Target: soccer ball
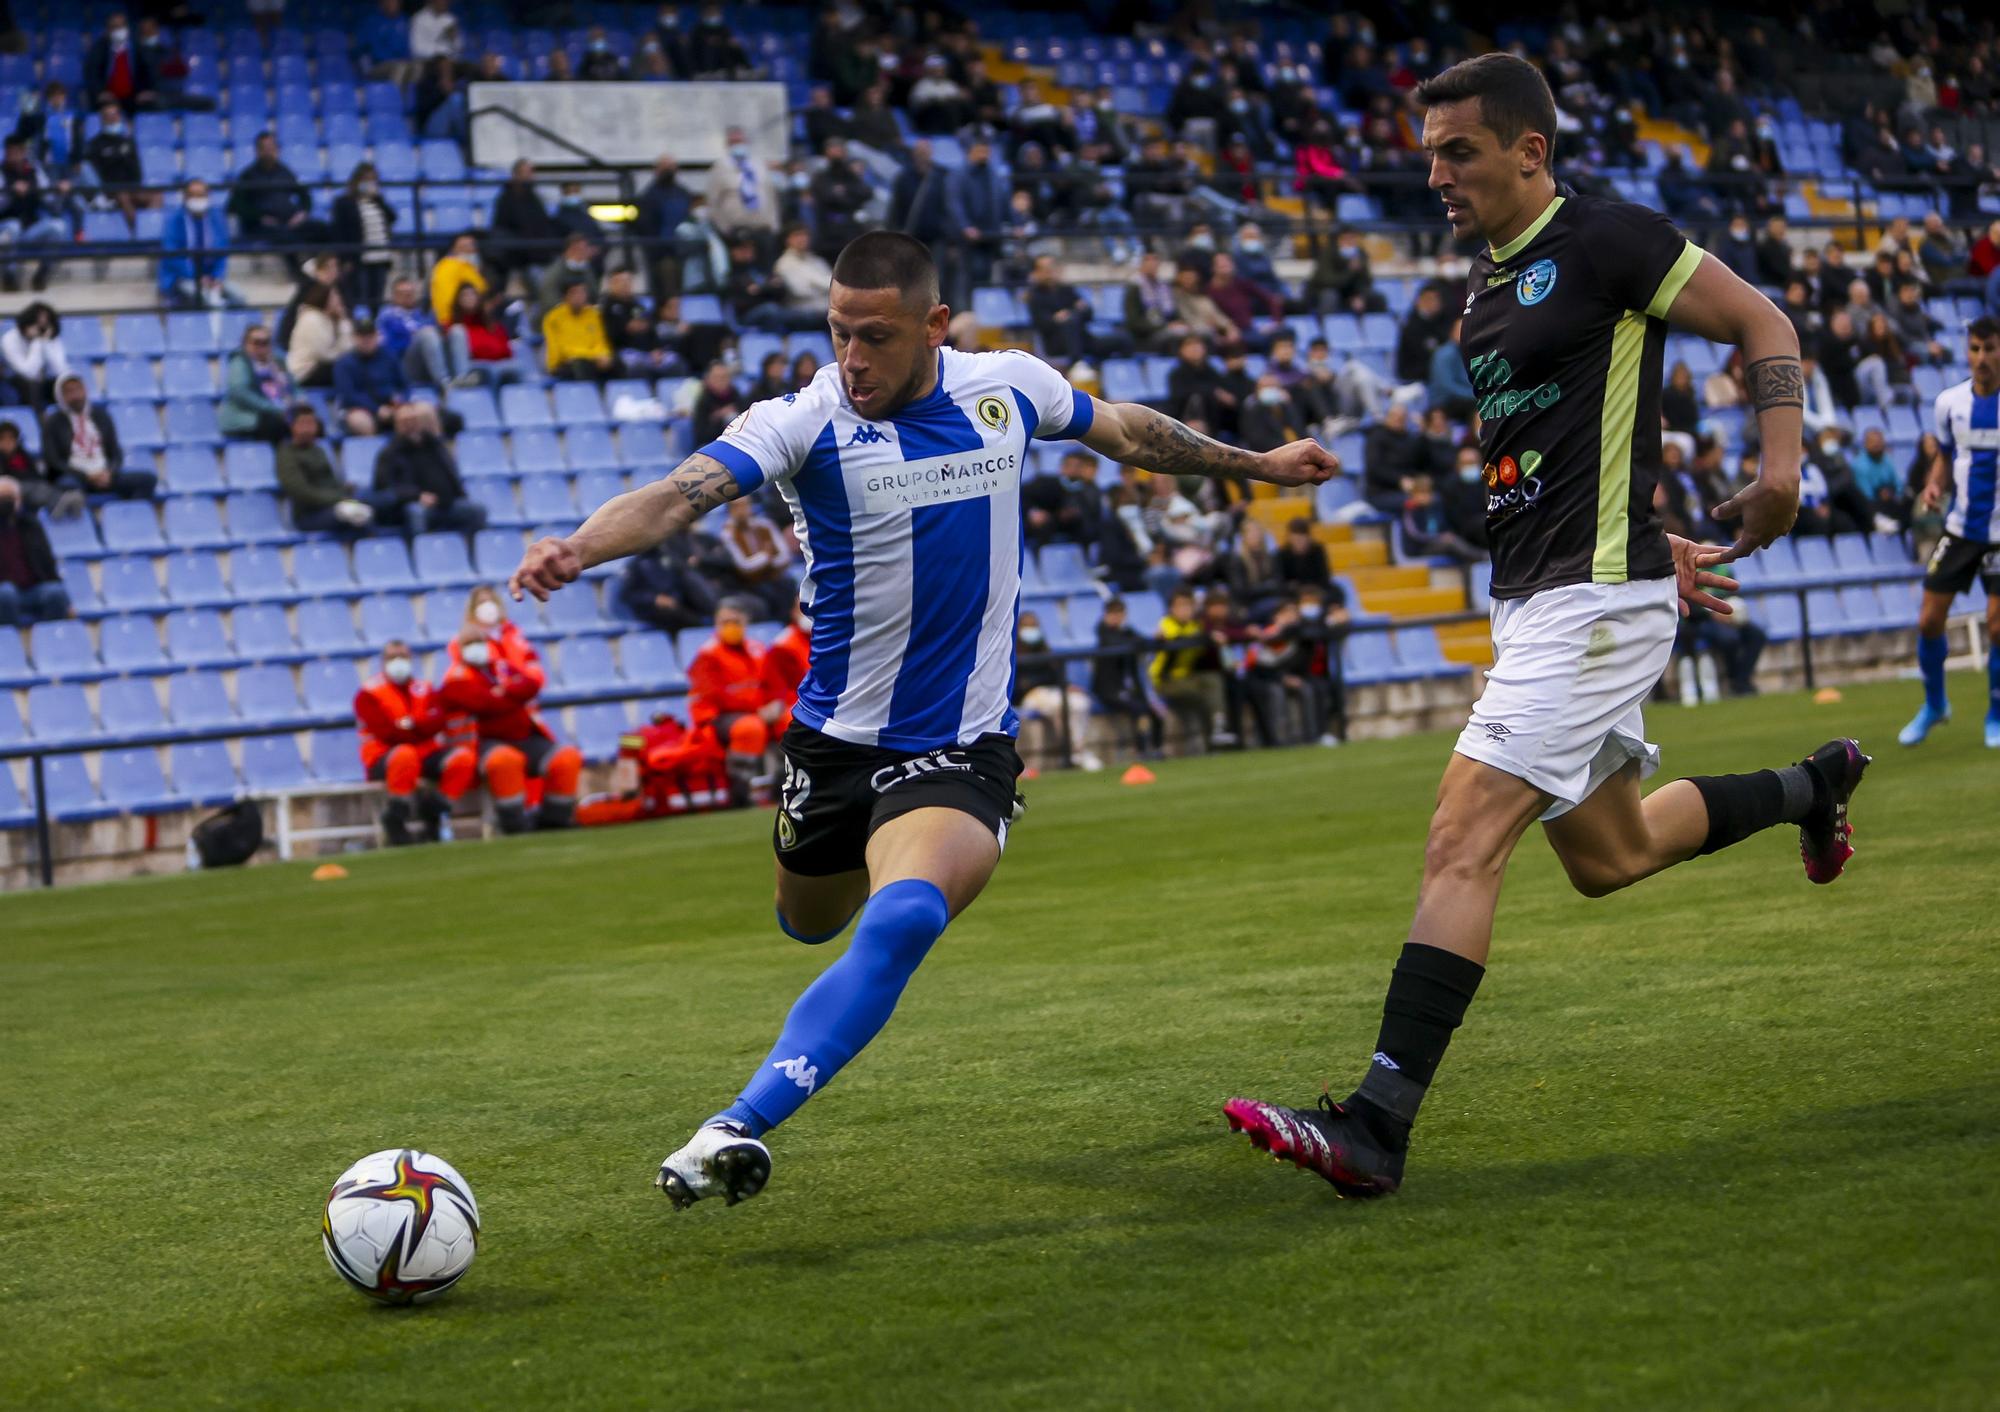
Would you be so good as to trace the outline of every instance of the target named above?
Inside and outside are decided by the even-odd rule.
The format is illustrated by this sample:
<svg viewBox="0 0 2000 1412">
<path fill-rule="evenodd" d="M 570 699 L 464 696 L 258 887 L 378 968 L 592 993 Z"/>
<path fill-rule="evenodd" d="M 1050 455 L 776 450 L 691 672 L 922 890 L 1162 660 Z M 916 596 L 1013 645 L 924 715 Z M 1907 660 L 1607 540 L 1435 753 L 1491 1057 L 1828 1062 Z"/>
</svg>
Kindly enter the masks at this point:
<svg viewBox="0 0 2000 1412">
<path fill-rule="evenodd" d="M 436 1298 L 466 1274 L 477 1252 L 480 1216 L 468 1184 L 448 1162 L 418 1150 L 403 1148 L 383 1150 L 360 1159 L 337 1179 L 327 1201 L 323 1221 L 323 1249 L 333 1269 L 356 1290 L 379 1302 L 401 1305 Z"/>
</svg>

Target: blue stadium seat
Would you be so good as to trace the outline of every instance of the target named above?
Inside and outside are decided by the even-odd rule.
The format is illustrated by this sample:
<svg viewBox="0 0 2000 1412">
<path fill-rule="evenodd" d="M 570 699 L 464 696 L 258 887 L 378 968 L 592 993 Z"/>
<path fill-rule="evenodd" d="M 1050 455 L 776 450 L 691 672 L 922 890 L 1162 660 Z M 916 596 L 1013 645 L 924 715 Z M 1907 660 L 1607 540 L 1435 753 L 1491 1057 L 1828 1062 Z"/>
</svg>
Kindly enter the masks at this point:
<svg viewBox="0 0 2000 1412">
<path fill-rule="evenodd" d="M 132 737 L 166 729 L 166 721 L 156 689 L 150 679 L 136 677 L 106 681 L 99 692 L 99 709 L 104 733 L 116 737 Z"/>
<path fill-rule="evenodd" d="M 448 140 L 426 140 L 421 145 L 419 152 L 420 169 L 424 180 L 434 182 L 462 181 L 466 174 L 465 162 L 457 144 Z"/>
<path fill-rule="evenodd" d="M 231 664 L 237 662 L 237 653 L 230 643 L 219 613 L 210 609 L 190 609 L 169 614 L 166 619 L 168 655 L 179 666 L 209 666 Z"/>
<path fill-rule="evenodd" d="M 1373 684 L 1397 679 L 1403 674 L 1394 658 L 1388 634 L 1380 632 L 1359 632 L 1349 636 L 1344 644 L 1342 654 L 1344 679 L 1351 685 Z"/>
<path fill-rule="evenodd" d="M 394 638 L 409 642 L 421 640 L 412 598 L 400 593 L 372 595 L 361 599 L 358 604 L 361 637 L 371 649 L 378 650 Z"/>
<path fill-rule="evenodd" d="M 281 552 L 274 548 L 259 546 L 236 548 L 231 554 L 231 584 L 234 597 L 241 601 L 266 601 L 287 599 L 297 596 L 285 568 Z"/>
<path fill-rule="evenodd" d="M 65 559 L 59 561 L 58 570 L 70 601 L 72 616 L 87 619 L 102 616 L 105 611 L 90 573 L 89 564 L 81 560 Z"/>
<path fill-rule="evenodd" d="M 161 534 L 157 514 L 150 502 L 116 501 L 103 506 L 100 515 L 104 545 L 111 553 L 134 554 L 156 554 L 165 552 L 167 546 Z"/>
<path fill-rule="evenodd" d="M 0 692 L 0 747 L 8 747 L 25 742 L 28 738 L 28 729 L 15 702 L 14 693 L 10 692 Z"/>
<path fill-rule="evenodd" d="M 214 404 L 210 400 L 191 398 L 169 401 L 166 406 L 166 441 L 176 445 L 219 445 L 224 441 L 218 425 Z"/>
<path fill-rule="evenodd" d="M 293 577 L 298 589 L 307 596 L 337 595 L 352 594 L 357 590 L 345 545 L 331 540 L 316 540 L 300 545 L 293 556 Z"/>
<path fill-rule="evenodd" d="M 86 315 L 74 318 L 63 327 L 62 336 L 65 349 L 73 363 L 103 359 L 111 353 L 111 345 L 100 318 Z"/>
<path fill-rule="evenodd" d="M 359 784 L 365 779 L 353 731 L 349 729 L 322 729 L 311 733 L 310 742 L 313 779 L 324 784 Z"/>
<path fill-rule="evenodd" d="M 52 519 L 43 515 L 42 523 L 50 541 L 52 551 L 61 559 L 92 559 L 100 557 L 104 552 L 94 523 L 89 516 L 77 516 L 64 519 Z"/>
<path fill-rule="evenodd" d="M 519 563 L 523 548 L 522 536 L 514 530 L 487 529 L 479 532 L 474 539 L 474 562 L 480 579 L 494 583 L 504 583 Z"/>
<path fill-rule="evenodd" d="M 202 553 L 184 553 L 170 557 L 167 562 L 167 596 L 174 604 L 182 607 L 227 605 L 236 601 L 237 594 L 224 582 L 219 556 Z"/>
<path fill-rule="evenodd" d="M 31 628 L 29 634 L 31 660 L 39 675 L 52 680 L 94 678 L 103 674 L 87 629 L 83 623 L 73 620 L 59 620 L 39 623 Z"/>
<path fill-rule="evenodd" d="M 230 488 L 239 491 L 269 491 L 277 489 L 273 448 L 266 443 L 237 441 L 226 444 L 223 455 L 223 474 Z M 190 454 L 210 454 L 204 452 Z"/>
<path fill-rule="evenodd" d="M 27 722 L 33 739 L 40 742 L 69 742 L 91 738 L 97 734 L 98 726 L 81 686 L 71 683 L 44 683 L 30 688 L 27 697 Z"/>
<path fill-rule="evenodd" d="M 615 470 L 600 470 L 586 473 L 578 477 L 575 488 L 577 512 L 587 516 L 608 501 L 625 491 L 623 476 Z"/>
<path fill-rule="evenodd" d="M 563 687 L 571 691 L 594 691 L 615 689 L 623 685 L 613 660 L 609 642 L 602 637 L 577 637 L 563 643 L 560 656 L 561 667 L 560 680 Z"/>
<path fill-rule="evenodd" d="M 238 718 L 228 699 L 220 674 L 212 671 L 194 671 L 171 677 L 168 681 L 168 712 L 174 724 L 181 727 L 200 728 L 235 724 Z"/>
<path fill-rule="evenodd" d="M 541 387 L 521 384 L 511 384 L 500 389 L 499 408 L 502 421 L 509 429 L 542 428 L 553 427 L 555 422 L 550 409 L 548 396 Z"/>
<path fill-rule="evenodd" d="M 340 716 L 351 718 L 354 697 L 362 681 L 353 660 L 315 660 L 306 662 L 301 675 L 302 694 L 307 712 L 317 717 Z"/>
<path fill-rule="evenodd" d="M 527 523 L 518 506 L 513 482 L 507 479 L 487 478 L 467 483 L 468 496 L 484 509 L 488 526 L 494 528 L 517 528 Z"/>
<path fill-rule="evenodd" d="M 166 315 L 163 341 L 169 353 L 163 366 L 163 374 L 170 377 L 176 364 L 201 368 L 203 394 L 213 390 L 205 358 L 224 352 L 219 336 L 220 322 L 215 314 L 208 312 L 177 312 Z M 176 395 L 172 386 L 168 385 L 166 389 L 168 396 Z"/>
<path fill-rule="evenodd" d="M 11 766 L 4 762 L 0 762 L 0 829 L 26 828 L 33 823 L 35 815 L 30 803 L 23 796 L 15 781 Z"/>
<path fill-rule="evenodd" d="M 667 445 L 663 428 L 653 423 L 625 423 L 620 426 L 618 433 L 620 461 L 625 467 L 660 466 L 668 464 L 672 459 Z"/>
<path fill-rule="evenodd" d="M 106 671 L 124 674 L 166 673 L 170 669 L 162 648 L 159 632 L 152 618 L 143 616 L 106 617 L 99 623 L 99 654 Z"/>
<path fill-rule="evenodd" d="M 571 431 L 581 426 L 600 426 L 608 421 L 603 400 L 596 385 L 588 382 L 564 382 L 556 384 L 553 395 L 553 409 L 555 423 Z M 503 409 L 506 396 L 503 391 Z"/>
<path fill-rule="evenodd" d="M 115 611 L 164 610 L 167 601 L 160 587 L 153 560 L 149 557 L 133 556 L 106 559 L 100 564 L 102 606 Z"/>
<path fill-rule="evenodd" d="M 276 665 L 259 665 L 244 668 L 237 673 L 237 699 L 239 711 L 245 721 L 253 724 L 272 725 L 301 721 L 306 718 L 290 668 Z"/>
<path fill-rule="evenodd" d="M 587 579 L 553 595 L 541 608 L 543 619 L 550 631 L 557 634 L 604 633 L 617 631 L 619 626 L 602 617 L 599 611 L 596 586 Z"/>
<path fill-rule="evenodd" d="M 522 514 L 534 521 L 562 520 L 573 516 L 576 511 L 569 480 L 566 476 L 551 474 L 525 475 L 520 484 Z"/>
<path fill-rule="evenodd" d="M 1052 543 L 1042 547 L 1037 557 L 1039 571 L 1042 581 L 1051 592 L 1066 593 L 1089 589 L 1095 583 L 1080 546 L 1067 543 Z"/>
<path fill-rule="evenodd" d="M 47 788 L 49 812 L 58 820 L 64 822 L 86 822 L 115 816 L 119 809 L 104 802 L 89 774 L 85 759 L 76 755 L 48 756 L 45 761 L 45 783 Z"/>
<path fill-rule="evenodd" d="M 284 608 L 275 603 L 256 603 L 239 606 L 232 614 L 236 653 L 239 659 L 246 661 L 279 662 L 297 660 L 302 654 L 289 626 Z"/>
<path fill-rule="evenodd" d="M 122 811 L 141 814 L 165 812 L 185 807 L 185 801 L 169 787 L 155 750 L 151 746 L 107 751 L 100 756 L 100 771 L 104 801 Z"/>
<path fill-rule="evenodd" d="M 619 453 L 612 443 L 608 428 L 601 426 L 571 427 L 566 436 L 568 462 L 573 470 L 614 470 L 620 467 Z"/>
<path fill-rule="evenodd" d="M 629 728 L 624 707 L 621 703 L 600 703 L 577 707 L 572 713 L 572 732 L 579 748 L 587 761 L 601 763 L 615 760 L 619 755 L 622 738 Z"/>
<path fill-rule="evenodd" d="M 27 660 L 25 635 L 16 628 L 0 628 L 0 688 L 24 686 L 35 680 L 35 675 Z M 0 689 L 0 698 L 11 702 L 11 695 Z"/>
<path fill-rule="evenodd" d="M 163 356 L 167 350 L 160 318 L 151 314 L 122 314 L 116 316 L 113 323 L 113 342 L 118 353 L 128 355 Z"/>
<path fill-rule="evenodd" d="M 242 743 L 242 773 L 246 789 L 252 793 L 305 788 L 312 782 L 300 753 L 296 739 L 290 735 L 248 737 Z"/>
<path fill-rule="evenodd" d="M 160 396 L 160 388 L 150 360 L 139 356 L 114 356 L 103 363 L 104 395 L 105 401 L 157 401 Z"/>
<path fill-rule="evenodd" d="M 304 602 L 299 606 L 297 626 L 300 646 L 307 652 L 334 655 L 357 655 L 366 649 L 359 639 L 351 612 L 346 601 L 339 599 L 317 599 Z"/>
<path fill-rule="evenodd" d="M 720 300 L 714 294 L 683 294 L 681 301 L 681 312 L 683 321 L 688 324 L 723 325 L 728 322 L 724 316 Z"/>
<path fill-rule="evenodd" d="M 505 443 L 498 434 L 491 432 L 475 432 L 467 430 L 458 437 L 456 449 L 461 476 L 468 481 L 496 477 L 506 477 L 512 474 L 512 462 Z"/>
<path fill-rule="evenodd" d="M 1449 662 L 1444 656 L 1435 629 L 1430 627 L 1403 628 L 1396 632 L 1396 657 L 1406 672 L 1425 677 L 1456 676 L 1466 675 L 1470 669 L 1466 665 Z"/>
<path fill-rule="evenodd" d="M 567 470 L 567 464 L 553 429 L 529 428 L 514 432 L 512 439 L 513 463 L 516 473 L 523 475 L 547 472 L 562 472 Z"/>
<path fill-rule="evenodd" d="M 176 790 L 191 803 L 199 807 L 214 807 L 233 801 L 238 793 L 237 777 L 226 743 L 221 741 L 204 741 L 177 744 L 169 748 L 169 763 Z"/>
<path fill-rule="evenodd" d="M 356 579 L 364 589 L 410 589 L 416 586 L 408 550 L 403 540 L 394 536 L 360 540 L 354 547 L 354 570 Z"/>
<path fill-rule="evenodd" d="M 169 399 L 200 399 L 205 405 L 215 394 L 214 380 L 206 354 L 170 355 L 163 361 L 160 384 L 164 396 Z M 170 414 L 168 426 L 171 440 L 179 441 L 183 438 L 174 435 L 175 425 Z"/>
<path fill-rule="evenodd" d="M 1870 551 L 1866 534 L 1847 534 L 1834 537 L 1832 541 L 1833 555 L 1841 573 L 1851 581 L 1872 579 L 1878 575 L 1879 569 Z"/>
<path fill-rule="evenodd" d="M 170 499 L 163 503 L 166 535 L 169 542 L 178 549 L 216 549 L 228 547 L 235 541 L 222 524 L 218 500 L 206 497 L 184 497 Z"/>
<path fill-rule="evenodd" d="M 171 495 L 222 495 L 226 489 L 215 456 L 205 448 L 171 447 L 165 454 L 164 477 L 164 492 Z"/>
<path fill-rule="evenodd" d="M 694 627 L 681 630 L 674 634 L 674 645 L 677 658 L 682 664 L 691 664 L 698 653 L 714 636 L 713 629 L 708 627 Z"/>
<path fill-rule="evenodd" d="M 1836 589 L 1830 587 L 1809 590 L 1806 595 L 1806 620 L 1813 636 L 1844 635 L 1858 630 L 1848 619 L 1847 606 Z"/>
<path fill-rule="evenodd" d="M 1790 542 L 1796 551 L 1802 576 L 1809 582 L 1835 582 L 1843 576 L 1835 559 L 1830 541 L 1826 538 L 1812 535 L 1793 536 Z"/>
<path fill-rule="evenodd" d="M 446 395 L 446 406 L 459 413 L 464 420 L 464 430 L 468 432 L 494 431 L 500 428 L 501 424 L 498 410 L 491 390 L 484 387 L 452 388 Z"/>
<path fill-rule="evenodd" d="M 644 630 L 629 632 L 618 639 L 620 659 L 625 679 L 636 686 L 655 691 L 685 690 L 687 680 L 676 656 L 671 638 L 663 632 Z"/>
<path fill-rule="evenodd" d="M 453 533 L 427 533 L 414 540 L 415 556 L 415 575 L 418 582 L 428 585 L 464 585 L 476 582 L 479 578 L 473 568 L 463 536 Z"/>
<path fill-rule="evenodd" d="M 231 494 L 225 501 L 225 512 L 230 531 L 236 541 L 248 543 L 293 543 L 300 537 L 280 520 L 277 499 L 271 493 L 252 491 Z"/>
<path fill-rule="evenodd" d="M 341 464 L 343 473 L 347 479 L 358 485 L 372 485 L 376 460 L 387 439 L 383 436 L 350 436 L 341 446 Z"/>
<path fill-rule="evenodd" d="M 1766 582 L 1774 584 L 1793 584 L 1802 581 L 1804 574 L 1800 568 L 1793 540 L 1787 538 L 1778 540 L 1756 553 L 1752 560 L 1740 561 L 1744 563 L 1753 562 L 1758 564 Z"/>
</svg>

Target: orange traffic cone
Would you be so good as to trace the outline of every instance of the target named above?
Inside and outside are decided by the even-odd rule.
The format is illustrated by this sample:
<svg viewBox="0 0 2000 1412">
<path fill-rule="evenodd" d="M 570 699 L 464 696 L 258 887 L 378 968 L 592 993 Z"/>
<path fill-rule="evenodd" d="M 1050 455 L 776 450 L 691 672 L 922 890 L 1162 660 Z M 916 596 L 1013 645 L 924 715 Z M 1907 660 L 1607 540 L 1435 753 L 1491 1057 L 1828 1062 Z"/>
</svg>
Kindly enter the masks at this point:
<svg viewBox="0 0 2000 1412">
<path fill-rule="evenodd" d="M 1148 785 L 1156 782 L 1157 776 L 1144 765 L 1135 763 L 1126 770 L 1121 777 L 1121 783 L 1128 786 Z"/>
</svg>

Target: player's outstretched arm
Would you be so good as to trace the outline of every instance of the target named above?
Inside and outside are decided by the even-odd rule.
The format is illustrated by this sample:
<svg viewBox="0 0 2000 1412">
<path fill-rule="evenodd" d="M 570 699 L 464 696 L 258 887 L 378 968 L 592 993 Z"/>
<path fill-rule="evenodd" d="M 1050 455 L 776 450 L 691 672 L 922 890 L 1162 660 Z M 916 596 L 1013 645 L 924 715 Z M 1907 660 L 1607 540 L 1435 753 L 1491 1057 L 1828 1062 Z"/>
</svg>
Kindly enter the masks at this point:
<svg viewBox="0 0 2000 1412">
<path fill-rule="evenodd" d="M 1094 399 L 1091 427 L 1080 439 L 1090 449 L 1121 463 L 1162 474 L 1255 479 L 1286 486 L 1317 485 L 1339 471 L 1338 459 L 1312 439 L 1304 439 L 1262 454 L 1221 443 L 1158 411 L 1135 403 L 1108 403 Z"/>
<path fill-rule="evenodd" d="M 1804 380 L 1796 331 L 1786 316 L 1772 302 L 1711 255 L 1705 255 L 1668 310 L 1669 323 L 1715 342 L 1736 345 L 1742 350 L 1747 396 L 1758 421 L 1762 457 L 1759 478 L 1712 512 L 1716 519 L 1741 518 L 1739 537 L 1731 548 L 1706 552 L 1703 567 L 1728 562 L 1765 547 L 1789 531 L 1796 518 L 1803 447 Z"/>
<path fill-rule="evenodd" d="M 591 567 L 650 548 L 741 493 L 734 474 L 718 460 L 696 452 L 666 478 L 614 497 L 598 509 L 575 533 L 567 537 L 544 537 L 530 546 L 508 584 L 513 598 L 518 602 L 526 592 L 541 601 Z"/>
</svg>

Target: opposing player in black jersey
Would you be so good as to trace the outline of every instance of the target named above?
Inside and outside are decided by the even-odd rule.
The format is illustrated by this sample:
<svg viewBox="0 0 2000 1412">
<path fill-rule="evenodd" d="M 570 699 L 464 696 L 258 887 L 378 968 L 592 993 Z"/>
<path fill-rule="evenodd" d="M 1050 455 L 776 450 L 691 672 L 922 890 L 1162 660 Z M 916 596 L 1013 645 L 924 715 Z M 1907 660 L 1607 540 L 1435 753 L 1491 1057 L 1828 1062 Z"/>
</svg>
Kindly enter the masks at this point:
<svg viewBox="0 0 2000 1412">
<path fill-rule="evenodd" d="M 1496 52 L 1457 65 L 1419 87 L 1431 176 L 1455 235 L 1486 240 L 1469 277 L 1460 347 L 1479 401 L 1493 563 L 1495 665 L 1440 783 L 1415 918 L 1391 981 L 1373 1061 L 1350 1098 L 1304 1111 L 1233 1098 L 1224 1112 L 1256 1145 L 1328 1179 L 1343 1196 L 1374 1196 L 1398 1189 L 1417 1108 L 1483 975 L 1503 872 L 1519 840 L 1538 818 L 1577 891 L 1595 898 L 1779 824 L 1797 824 L 1808 878 L 1830 883 L 1852 853 L 1846 808 L 1868 761 L 1851 739 L 1828 742 L 1800 764 L 1750 774 L 1679 779 L 1641 798 L 1640 782 L 1658 766 L 1658 750 L 1645 741 L 1640 707 L 1666 668 L 1683 602 L 1729 613 L 1706 589 L 1727 582 L 1708 570 L 1767 545 L 1790 529 L 1797 511 L 1802 441 L 1802 376 L 1794 328 L 1774 305 L 1648 208 L 1578 195 L 1557 182 L 1550 167 L 1556 109 L 1542 74 L 1520 58 Z M 1763 455 L 1760 477 L 1714 513 L 1742 525 L 1733 547 L 1707 549 L 1665 533 L 1652 505 L 1660 454 L 1661 361 L 1668 325 L 1741 347 Z"/>
</svg>

